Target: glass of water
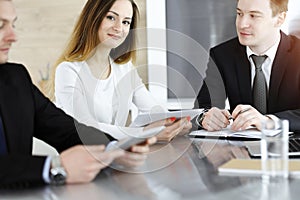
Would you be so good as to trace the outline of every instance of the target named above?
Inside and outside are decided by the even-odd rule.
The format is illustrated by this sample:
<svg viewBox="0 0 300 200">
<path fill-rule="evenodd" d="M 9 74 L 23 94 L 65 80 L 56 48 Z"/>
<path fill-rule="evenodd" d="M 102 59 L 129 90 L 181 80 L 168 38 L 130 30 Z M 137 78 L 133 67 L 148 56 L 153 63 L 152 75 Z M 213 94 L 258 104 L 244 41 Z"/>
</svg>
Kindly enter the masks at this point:
<svg viewBox="0 0 300 200">
<path fill-rule="evenodd" d="M 289 173 L 288 168 L 288 146 L 289 128 L 289 124 L 288 120 L 280 120 L 275 122 L 270 119 L 262 122 L 262 127 L 261 150 L 261 161 L 263 173 L 263 177 L 270 179 L 278 179 L 276 180 L 287 178 Z"/>
</svg>

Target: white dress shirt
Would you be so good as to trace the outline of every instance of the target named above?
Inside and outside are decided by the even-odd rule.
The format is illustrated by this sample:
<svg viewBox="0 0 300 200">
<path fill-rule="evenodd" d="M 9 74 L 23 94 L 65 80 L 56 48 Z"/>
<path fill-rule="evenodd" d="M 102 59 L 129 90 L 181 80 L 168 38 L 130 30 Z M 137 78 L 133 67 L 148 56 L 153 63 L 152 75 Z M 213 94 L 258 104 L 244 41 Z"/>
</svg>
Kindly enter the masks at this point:
<svg viewBox="0 0 300 200">
<path fill-rule="evenodd" d="M 267 57 L 265 61 L 262 65 L 262 70 L 265 76 L 266 81 L 267 85 L 267 88 L 269 88 L 271 73 L 273 63 L 280 41 L 279 39 L 275 44 L 264 53 L 261 55 L 266 55 Z M 255 53 L 247 46 L 246 48 L 247 56 L 251 65 L 251 85 L 253 86 L 254 79 L 255 75 L 255 66 L 253 61 L 251 57 L 252 54 L 259 56 L 262 56 Z"/>
</svg>

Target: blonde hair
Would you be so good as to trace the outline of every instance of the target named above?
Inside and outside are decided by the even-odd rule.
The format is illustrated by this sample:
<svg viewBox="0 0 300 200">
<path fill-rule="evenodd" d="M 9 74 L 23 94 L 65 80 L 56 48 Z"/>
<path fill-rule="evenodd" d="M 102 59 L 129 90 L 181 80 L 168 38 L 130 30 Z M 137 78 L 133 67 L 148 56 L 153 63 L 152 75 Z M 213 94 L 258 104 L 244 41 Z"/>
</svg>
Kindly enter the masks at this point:
<svg viewBox="0 0 300 200">
<path fill-rule="evenodd" d="M 270 0 L 270 6 L 272 10 L 273 17 L 280 13 L 288 11 L 288 0 Z"/>
<path fill-rule="evenodd" d="M 68 42 L 65 49 L 56 62 L 54 66 L 51 70 L 50 77 L 47 84 L 46 89 L 46 94 L 51 100 L 55 101 L 55 72 L 57 67 L 61 62 L 68 61 L 70 62 L 83 61 L 87 59 L 92 55 L 95 48 L 100 42 L 97 33 L 102 22 L 104 18 L 110 9 L 117 0 L 88 0 L 83 9 L 76 24 Z M 134 64 L 136 60 L 136 36 L 133 31 L 130 31 L 127 37 L 123 43 L 119 46 L 111 51 L 110 55 L 116 63 L 121 64 L 125 63 L 131 60 Z M 134 0 L 128 0 L 132 3 L 133 13 L 132 20 L 130 26 L 130 30 L 136 29 L 138 20 L 139 14 L 138 8 Z"/>
<path fill-rule="evenodd" d="M 270 0 L 270 5 L 272 12 L 273 17 L 280 13 L 288 11 L 288 1 L 290 0 Z M 238 3 L 239 0 L 237 0 Z"/>
</svg>

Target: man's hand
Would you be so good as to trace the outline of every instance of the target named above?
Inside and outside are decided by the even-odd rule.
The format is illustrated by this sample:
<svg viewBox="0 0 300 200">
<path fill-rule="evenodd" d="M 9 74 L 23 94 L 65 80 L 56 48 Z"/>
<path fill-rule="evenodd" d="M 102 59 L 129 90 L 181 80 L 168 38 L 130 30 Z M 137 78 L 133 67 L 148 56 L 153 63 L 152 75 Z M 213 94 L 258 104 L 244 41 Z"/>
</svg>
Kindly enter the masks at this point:
<svg viewBox="0 0 300 200">
<path fill-rule="evenodd" d="M 221 129 L 226 127 L 230 124 L 229 119 L 231 116 L 228 110 L 224 109 L 224 110 L 219 109 L 219 108 L 214 107 L 204 114 L 205 116 L 202 122 L 202 127 L 207 130 L 210 131 L 216 131 L 221 130 Z"/>
<path fill-rule="evenodd" d="M 254 126 L 259 130 L 261 130 L 261 122 L 264 120 L 268 119 L 268 117 L 264 115 L 263 115 L 258 111 L 256 109 L 249 105 L 238 105 L 234 110 L 232 114 L 232 116 L 234 120 L 231 126 L 231 129 L 235 131 L 241 130 L 245 130 L 246 129 L 250 126 Z"/>
<path fill-rule="evenodd" d="M 105 151 L 105 145 L 89 146 L 77 145 L 66 150 L 62 152 L 60 156 L 62 165 L 65 169 L 67 173 L 66 183 L 84 183 L 92 181 L 100 171 L 102 169 L 106 167 L 115 159 L 119 157 L 124 155 L 124 151 L 121 150 Z"/>
<path fill-rule="evenodd" d="M 136 145 L 132 146 L 130 149 L 130 151 L 124 151 L 125 153 L 124 155 L 120 157 L 115 160 L 115 163 L 128 167 L 135 167 L 143 165 L 147 157 L 147 155 L 146 154 L 150 152 L 150 150 L 149 146 L 154 144 L 157 140 L 156 137 L 153 137 L 148 139 L 147 138 L 146 142 Z"/>
</svg>

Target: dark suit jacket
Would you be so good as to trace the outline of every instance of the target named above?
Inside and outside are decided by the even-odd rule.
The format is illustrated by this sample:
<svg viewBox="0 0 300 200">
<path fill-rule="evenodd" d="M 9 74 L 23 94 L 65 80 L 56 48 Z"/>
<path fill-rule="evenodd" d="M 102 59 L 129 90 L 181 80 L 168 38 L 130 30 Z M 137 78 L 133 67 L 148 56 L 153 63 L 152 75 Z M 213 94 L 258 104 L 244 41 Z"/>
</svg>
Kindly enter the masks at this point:
<svg viewBox="0 0 300 200">
<path fill-rule="evenodd" d="M 94 129 L 77 123 L 74 119 L 67 115 L 61 110 L 55 107 L 32 83 L 29 75 L 26 70 L 22 65 L 10 63 L 0 64 L 0 105 L 1 115 L 3 123 L 8 151 L 8 155 L 0 156 L 0 187 L 7 184 L 26 185 L 36 183 L 40 184 L 43 183 L 42 174 L 44 163 L 46 157 L 36 156 L 32 156 L 32 142 L 33 136 L 42 140 L 53 146 L 60 152 L 68 148 L 77 144 L 88 143 L 93 142 L 99 144 L 107 144 L 109 140 L 106 135 Z"/>
<path fill-rule="evenodd" d="M 207 76 L 198 96 L 196 104 L 200 107 L 209 107 L 211 106 L 224 107 L 224 100 L 228 96 L 231 113 L 238 104 L 248 104 L 253 105 L 252 99 L 251 76 L 250 62 L 247 60 L 246 47 L 239 43 L 238 38 L 234 38 L 215 47 L 210 50 L 210 58 L 207 71 Z M 280 118 L 288 119 L 290 123 L 290 130 L 300 132 L 300 40 L 293 36 L 288 36 L 281 32 L 281 40 L 273 63 L 270 80 L 268 102 L 268 114 L 273 114 Z"/>
</svg>

